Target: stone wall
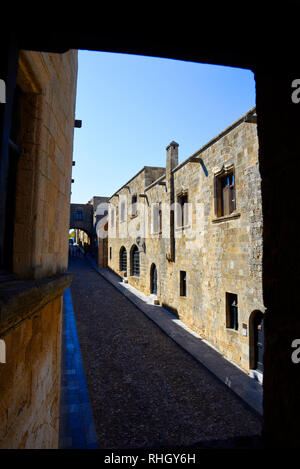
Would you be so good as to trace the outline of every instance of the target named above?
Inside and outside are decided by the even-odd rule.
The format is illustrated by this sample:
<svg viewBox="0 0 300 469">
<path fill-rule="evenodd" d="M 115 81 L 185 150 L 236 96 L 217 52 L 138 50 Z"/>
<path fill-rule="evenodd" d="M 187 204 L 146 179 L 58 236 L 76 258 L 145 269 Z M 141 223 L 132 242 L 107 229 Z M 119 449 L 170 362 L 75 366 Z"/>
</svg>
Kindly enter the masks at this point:
<svg viewBox="0 0 300 469">
<path fill-rule="evenodd" d="M 108 249 L 112 248 L 112 257 L 108 266 L 121 275 L 119 263 L 119 253 L 122 245 L 127 249 L 127 267 L 128 282 L 145 293 L 150 294 L 151 279 L 150 274 L 152 264 L 156 264 L 158 275 L 158 298 L 161 304 L 173 312 L 228 358 L 245 370 L 249 371 L 249 318 L 253 310 L 264 311 L 262 295 L 262 220 L 260 180 L 258 165 L 258 145 L 256 124 L 247 122 L 242 118 L 185 161 L 178 165 L 177 147 L 175 141 L 167 149 L 166 173 L 146 187 L 144 171 L 128 183 L 129 189 L 123 189 L 110 200 L 111 209 L 119 215 L 115 219 L 115 226 L 109 226 Z M 214 177 L 224 167 L 234 166 L 236 194 L 236 209 L 229 216 L 217 217 L 215 213 Z M 177 205 L 174 212 L 175 227 L 170 216 L 170 203 L 177 201 L 177 195 L 187 193 L 190 206 L 188 223 L 184 228 L 177 226 Z M 226 327 L 226 292 L 238 294 L 238 330 Z M 127 201 L 127 213 L 130 218 L 130 195 L 134 193 L 143 194 L 139 201 L 138 216 L 126 222 L 119 223 L 121 199 Z M 140 251 L 140 277 L 130 276 L 130 253 L 133 244 L 138 244 Z M 155 232 L 153 221 L 153 204 L 162 203 L 162 233 Z M 186 296 L 180 296 L 180 271 L 186 272 Z M 145 227 L 145 233 L 138 232 L 131 236 L 132 228 Z M 174 235 L 174 250 L 170 236 L 173 229 Z M 145 223 L 141 214 L 145 214 Z"/>
<path fill-rule="evenodd" d="M 264 225 L 263 240 L 263 281 L 264 301 L 266 309 L 265 316 L 264 392 L 263 403 L 264 417 L 263 434 L 266 442 L 272 448 L 299 448 L 299 425 L 300 413 L 299 400 L 300 378 L 299 345 L 295 347 L 291 345 L 300 338 L 299 291 L 300 264 L 299 259 L 299 238 L 295 213 L 299 200 L 298 170 L 299 166 L 299 141 L 300 107 L 291 98 L 291 84 L 299 73 L 289 71 L 286 67 L 278 67 L 279 72 L 274 76 L 273 71 L 265 72 L 259 71 L 255 74 L 258 123 L 260 172 L 262 177 L 262 192 Z M 292 356 L 293 352 L 297 357 L 296 361 Z"/>
<path fill-rule="evenodd" d="M 19 125 L 16 143 L 21 151 L 18 162 L 16 186 L 16 198 L 13 251 L 13 277 L 8 276 L 5 288 L 0 291 L 0 335 L 6 345 L 6 363 L 0 363 L 0 448 L 56 448 L 58 443 L 61 349 L 62 293 L 71 280 L 65 281 L 62 287 L 58 278 L 66 271 L 68 262 L 68 241 L 72 160 L 77 70 L 77 51 L 71 51 L 64 54 L 56 54 L 21 51 L 17 81 L 19 98 L 18 111 L 12 119 L 18 118 Z"/>
<path fill-rule="evenodd" d="M 21 325 L 5 336 L 6 350 L 6 363 L 0 365 L 0 449 L 15 449 L 56 448 L 58 443 L 60 384 L 61 346 L 61 324 L 62 298 L 60 297 L 44 307 L 31 318 L 25 321 Z"/>
<path fill-rule="evenodd" d="M 18 78 L 17 82 L 21 92 L 19 145 L 21 149 L 17 175 L 16 204 L 14 246 L 14 272 L 25 278 L 39 278 L 65 271 L 67 267 L 68 257 L 69 204 L 70 200 L 74 121 L 77 71 L 77 51 L 71 51 L 64 54 L 49 54 L 25 51 L 20 53 Z"/>
</svg>

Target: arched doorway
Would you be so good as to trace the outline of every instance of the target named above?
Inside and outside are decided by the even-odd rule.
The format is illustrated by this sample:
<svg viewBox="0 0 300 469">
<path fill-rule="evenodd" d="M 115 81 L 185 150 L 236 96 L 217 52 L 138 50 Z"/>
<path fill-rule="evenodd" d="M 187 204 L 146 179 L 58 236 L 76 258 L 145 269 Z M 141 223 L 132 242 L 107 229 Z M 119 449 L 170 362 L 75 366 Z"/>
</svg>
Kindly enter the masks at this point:
<svg viewBox="0 0 300 469">
<path fill-rule="evenodd" d="M 133 245 L 131 249 L 130 258 L 130 275 L 133 276 L 139 277 L 140 275 L 140 265 L 139 250 L 137 246 L 135 245 Z"/>
<path fill-rule="evenodd" d="M 120 255 L 119 259 L 120 263 L 120 271 L 124 273 L 125 277 L 127 274 L 127 252 L 125 247 L 123 245 L 120 250 Z"/>
<path fill-rule="evenodd" d="M 153 264 L 151 265 L 150 274 L 150 293 L 153 294 L 157 295 L 157 269 L 155 264 Z"/>
<path fill-rule="evenodd" d="M 256 310 L 251 313 L 249 320 L 249 330 L 250 362 L 250 369 L 263 373 L 263 366 L 264 344 L 264 315 L 260 310 Z"/>
</svg>

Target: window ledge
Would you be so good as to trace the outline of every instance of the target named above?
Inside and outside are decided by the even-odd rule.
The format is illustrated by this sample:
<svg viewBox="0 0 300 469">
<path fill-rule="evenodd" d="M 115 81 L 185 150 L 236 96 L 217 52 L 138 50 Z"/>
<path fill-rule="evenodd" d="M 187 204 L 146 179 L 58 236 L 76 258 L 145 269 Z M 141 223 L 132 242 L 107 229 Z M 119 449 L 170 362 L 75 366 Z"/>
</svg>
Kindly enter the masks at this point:
<svg viewBox="0 0 300 469">
<path fill-rule="evenodd" d="M 233 333 L 238 334 L 239 332 L 240 331 L 232 328 L 226 327 L 226 331 L 230 333 Z"/>
<path fill-rule="evenodd" d="M 241 213 L 232 213 L 229 215 L 223 216 L 216 218 L 212 220 L 212 223 L 219 223 L 239 218 L 241 215 Z"/>
<path fill-rule="evenodd" d="M 1 282 L 0 287 L 0 336 L 2 337 L 26 320 L 50 302 L 62 295 L 63 291 L 69 286 L 72 280 L 72 275 L 69 273 L 64 273 L 52 277 L 39 280 L 22 280 L 9 278 Z"/>
<path fill-rule="evenodd" d="M 191 226 L 189 223 L 188 225 L 180 226 L 175 228 L 176 233 L 177 232 L 187 230 L 185 229 L 190 229 L 191 227 Z"/>
</svg>

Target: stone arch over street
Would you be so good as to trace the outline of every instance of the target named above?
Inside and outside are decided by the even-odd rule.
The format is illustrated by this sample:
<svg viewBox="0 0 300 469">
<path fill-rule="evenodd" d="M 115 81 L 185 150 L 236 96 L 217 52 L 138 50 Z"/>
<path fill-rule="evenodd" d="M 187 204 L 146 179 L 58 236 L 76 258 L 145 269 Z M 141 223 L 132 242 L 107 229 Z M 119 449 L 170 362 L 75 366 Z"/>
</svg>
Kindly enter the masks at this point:
<svg viewBox="0 0 300 469">
<path fill-rule="evenodd" d="M 79 229 L 83 231 L 91 238 L 93 231 L 93 207 L 88 204 L 71 204 L 70 213 L 70 224 L 69 229 Z"/>
</svg>

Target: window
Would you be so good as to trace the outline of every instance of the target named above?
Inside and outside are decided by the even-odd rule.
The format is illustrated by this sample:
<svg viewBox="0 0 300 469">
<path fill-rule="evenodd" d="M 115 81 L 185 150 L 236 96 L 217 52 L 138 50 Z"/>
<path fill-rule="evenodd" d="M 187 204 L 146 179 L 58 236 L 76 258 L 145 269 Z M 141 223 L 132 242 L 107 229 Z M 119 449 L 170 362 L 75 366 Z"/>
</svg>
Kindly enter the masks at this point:
<svg viewBox="0 0 300 469">
<path fill-rule="evenodd" d="M 132 196 L 132 206 L 131 213 L 132 217 L 138 216 L 137 215 L 137 196 L 136 194 Z"/>
<path fill-rule="evenodd" d="M 112 247 L 110 247 L 110 259 L 112 259 Z"/>
<path fill-rule="evenodd" d="M 136 245 L 134 245 L 131 251 L 131 275 L 139 277 L 140 273 L 140 266 L 139 251 Z"/>
<path fill-rule="evenodd" d="M 120 248 L 120 271 L 127 273 L 127 252 L 124 246 Z"/>
<path fill-rule="evenodd" d="M 82 221 L 83 219 L 83 214 L 82 210 L 77 210 L 75 214 L 75 220 L 78 221 Z"/>
<path fill-rule="evenodd" d="M 235 180 L 233 168 L 229 171 L 225 172 L 224 171 L 219 175 L 215 177 L 215 213 L 217 217 L 229 215 L 234 211 L 236 207 L 235 198 Z"/>
<path fill-rule="evenodd" d="M 184 271 L 180 271 L 180 296 L 186 296 L 186 272 Z"/>
<path fill-rule="evenodd" d="M 187 225 L 188 223 L 188 193 L 187 192 L 183 193 L 182 193 L 177 196 L 177 224 L 178 227 L 183 227 Z"/>
<path fill-rule="evenodd" d="M 125 221 L 125 202 L 121 202 L 120 213 L 120 221 L 123 222 Z"/>
<path fill-rule="evenodd" d="M 111 227 L 115 226 L 114 225 L 114 209 L 111 209 Z"/>
<path fill-rule="evenodd" d="M 226 292 L 226 327 L 230 329 L 237 330 L 238 330 L 238 298 L 237 294 L 230 293 Z"/>
<path fill-rule="evenodd" d="M 161 233 L 162 231 L 162 210 L 161 203 L 155 203 L 153 207 L 153 233 Z"/>
</svg>

